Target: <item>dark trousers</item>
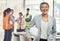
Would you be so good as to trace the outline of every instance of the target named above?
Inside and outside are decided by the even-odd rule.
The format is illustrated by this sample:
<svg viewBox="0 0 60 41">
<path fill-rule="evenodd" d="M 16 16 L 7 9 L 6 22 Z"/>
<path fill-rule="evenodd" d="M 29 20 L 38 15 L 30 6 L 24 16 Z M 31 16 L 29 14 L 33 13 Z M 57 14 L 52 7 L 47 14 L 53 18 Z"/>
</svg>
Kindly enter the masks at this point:
<svg viewBox="0 0 60 41">
<path fill-rule="evenodd" d="M 17 32 L 21 32 L 25 31 L 25 29 L 17 29 Z"/>
<path fill-rule="evenodd" d="M 47 39 L 40 39 L 40 41 L 47 41 Z"/>
<path fill-rule="evenodd" d="M 4 41 L 11 41 L 12 33 L 12 29 L 8 30 L 5 30 Z"/>
<path fill-rule="evenodd" d="M 41 39 L 38 41 L 47 41 L 47 39 Z M 33 41 L 35 39 L 31 38 L 32 40 Z"/>
</svg>

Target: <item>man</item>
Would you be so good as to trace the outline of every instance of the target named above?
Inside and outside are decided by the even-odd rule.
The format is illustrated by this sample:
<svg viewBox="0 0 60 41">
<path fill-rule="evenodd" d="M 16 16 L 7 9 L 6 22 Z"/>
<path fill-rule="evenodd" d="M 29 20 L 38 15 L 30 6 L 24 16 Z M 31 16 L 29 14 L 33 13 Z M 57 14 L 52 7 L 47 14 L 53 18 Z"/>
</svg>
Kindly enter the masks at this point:
<svg viewBox="0 0 60 41">
<path fill-rule="evenodd" d="M 30 9 L 28 8 L 27 7 L 27 12 L 25 16 L 24 15 L 25 21 L 25 27 L 28 27 L 30 24 L 31 18 L 32 20 L 32 15 L 29 14 Z"/>
<path fill-rule="evenodd" d="M 10 23 L 11 23 L 13 27 L 12 26 L 12 31 L 14 31 L 14 16 L 13 15 L 14 11 L 15 10 L 11 9 L 10 18 Z"/>
</svg>

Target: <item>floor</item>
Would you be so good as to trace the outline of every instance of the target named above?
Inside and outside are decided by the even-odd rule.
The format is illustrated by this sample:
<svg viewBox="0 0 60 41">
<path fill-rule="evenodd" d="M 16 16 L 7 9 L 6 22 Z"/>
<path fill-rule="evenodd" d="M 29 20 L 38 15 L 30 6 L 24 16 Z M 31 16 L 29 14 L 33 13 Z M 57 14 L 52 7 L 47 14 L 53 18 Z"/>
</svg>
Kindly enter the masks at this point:
<svg viewBox="0 0 60 41">
<path fill-rule="evenodd" d="M 0 28 L 0 41 L 3 41 L 4 37 L 4 30 Z M 18 41 L 16 40 L 20 41 L 18 40 L 19 38 L 14 36 L 13 34 L 12 36 L 12 41 Z M 20 40 L 21 41 L 27 41 L 26 38 L 25 38 L 22 36 L 20 36 Z M 60 39 L 55 40 L 58 41 L 60 41 Z"/>
</svg>

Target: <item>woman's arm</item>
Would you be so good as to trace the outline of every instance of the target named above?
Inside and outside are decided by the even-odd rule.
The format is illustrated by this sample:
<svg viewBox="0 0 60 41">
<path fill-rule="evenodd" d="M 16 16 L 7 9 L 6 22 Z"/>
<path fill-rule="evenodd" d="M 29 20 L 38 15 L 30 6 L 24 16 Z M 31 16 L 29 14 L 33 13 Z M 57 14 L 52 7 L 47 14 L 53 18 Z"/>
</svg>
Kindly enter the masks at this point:
<svg viewBox="0 0 60 41">
<path fill-rule="evenodd" d="M 56 40 L 56 22 L 55 17 L 53 21 L 53 26 L 52 30 L 54 30 L 52 32 L 53 36 L 53 40 Z"/>
<path fill-rule="evenodd" d="M 31 39 L 30 28 L 34 26 L 35 24 L 35 18 L 33 18 L 33 20 L 31 22 L 29 27 L 26 27 L 26 34 L 28 41 L 33 41 Z"/>
</svg>

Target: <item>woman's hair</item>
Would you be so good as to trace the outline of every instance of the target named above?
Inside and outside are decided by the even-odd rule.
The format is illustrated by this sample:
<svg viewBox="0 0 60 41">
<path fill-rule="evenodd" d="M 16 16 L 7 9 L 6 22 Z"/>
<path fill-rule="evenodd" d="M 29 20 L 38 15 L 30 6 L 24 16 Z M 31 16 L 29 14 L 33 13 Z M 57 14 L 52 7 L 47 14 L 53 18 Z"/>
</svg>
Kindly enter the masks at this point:
<svg viewBox="0 0 60 41">
<path fill-rule="evenodd" d="M 22 12 L 19 12 L 19 14 L 23 15 Z"/>
<path fill-rule="evenodd" d="M 3 14 L 4 18 L 8 12 L 9 13 L 12 11 L 10 10 L 12 9 L 8 8 L 4 10 Z"/>
<path fill-rule="evenodd" d="M 40 5 L 40 9 L 42 5 L 45 4 L 49 7 L 49 4 L 46 2 L 42 2 Z"/>
<path fill-rule="evenodd" d="M 6 14 L 6 10 L 4 10 L 3 15 L 5 18 Z"/>
</svg>

